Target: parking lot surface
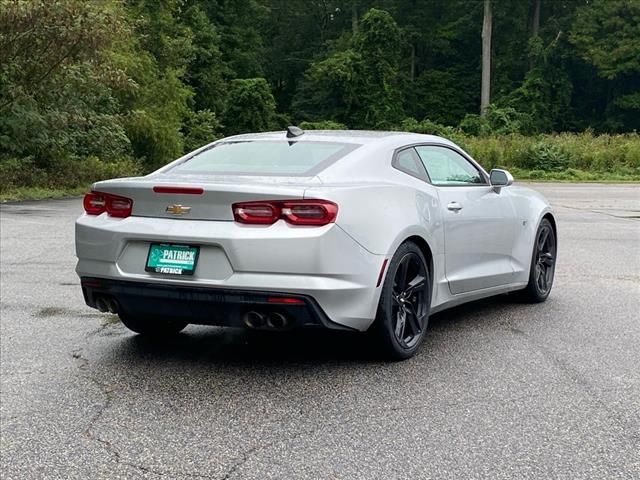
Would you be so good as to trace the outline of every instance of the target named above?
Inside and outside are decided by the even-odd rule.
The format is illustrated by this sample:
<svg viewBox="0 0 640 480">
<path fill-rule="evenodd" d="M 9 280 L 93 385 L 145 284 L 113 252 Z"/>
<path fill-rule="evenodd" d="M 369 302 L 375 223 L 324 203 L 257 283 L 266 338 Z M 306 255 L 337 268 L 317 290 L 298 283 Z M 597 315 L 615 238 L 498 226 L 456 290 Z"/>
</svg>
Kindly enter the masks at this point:
<svg viewBox="0 0 640 480">
<path fill-rule="evenodd" d="M 114 317 L 85 307 L 74 268 L 73 222 L 82 209 L 80 199 L 7 204 L 0 207 L 1 252 L 0 369 L 0 466 L 2 479 L 174 478 L 179 479 L 397 479 L 640 478 L 640 185 L 585 185 L 533 184 L 553 203 L 559 223 L 559 254 L 555 285 L 548 302 L 538 305 L 523 305 L 506 296 L 474 303 L 432 316 L 429 334 L 418 356 L 406 362 L 378 362 L 359 337 L 318 332 L 280 337 L 256 337 L 231 329 L 191 326 L 173 341 L 147 341 L 127 331 Z"/>
</svg>

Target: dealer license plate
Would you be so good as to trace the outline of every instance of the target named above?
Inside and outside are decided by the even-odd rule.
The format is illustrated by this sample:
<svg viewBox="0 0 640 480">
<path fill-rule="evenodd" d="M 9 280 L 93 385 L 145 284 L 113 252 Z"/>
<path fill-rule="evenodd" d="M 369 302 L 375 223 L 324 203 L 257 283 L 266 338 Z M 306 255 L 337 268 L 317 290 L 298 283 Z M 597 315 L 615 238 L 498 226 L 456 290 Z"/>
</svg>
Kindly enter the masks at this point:
<svg viewBox="0 0 640 480">
<path fill-rule="evenodd" d="M 151 272 L 174 275 L 192 275 L 196 267 L 199 251 L 199 247 L 195 246 L 181 245 L 161 243 L 162 244 L 151 244 L 149 250 L 145 270 Z"/>
</svg>

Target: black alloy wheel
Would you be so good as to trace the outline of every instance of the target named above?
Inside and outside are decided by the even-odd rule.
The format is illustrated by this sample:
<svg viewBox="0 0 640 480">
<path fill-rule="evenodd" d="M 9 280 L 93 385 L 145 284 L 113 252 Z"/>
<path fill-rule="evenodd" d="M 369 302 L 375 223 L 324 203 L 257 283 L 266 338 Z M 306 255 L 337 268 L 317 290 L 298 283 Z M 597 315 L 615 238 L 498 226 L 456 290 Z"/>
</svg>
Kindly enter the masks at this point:
<svg viewBox="0 0 640 480">
<path fill-rule="evenodd" d="M 536 235 L 535 240 L 530 271 L 529 283 L 524 290 L 525 299 L 531 302 L 536 303 L 545 301 L 549 295 L 553 284 L 555 269 L 557 249 L 556 234 L 549 220 L 545 218 L 541 222 Z"/>
<path fill-rule="evenodd" d="M 431 298 L 431 283 L 428 269 L 424 256 L 415 243 L 408 242 L 401 246 L 391 260 L 383 287 L 375 326 L 385 354 L 392 359 L 405 359 L 410 357 L 416 352 L 424 337 L 428 322 Z"/>
</svg>

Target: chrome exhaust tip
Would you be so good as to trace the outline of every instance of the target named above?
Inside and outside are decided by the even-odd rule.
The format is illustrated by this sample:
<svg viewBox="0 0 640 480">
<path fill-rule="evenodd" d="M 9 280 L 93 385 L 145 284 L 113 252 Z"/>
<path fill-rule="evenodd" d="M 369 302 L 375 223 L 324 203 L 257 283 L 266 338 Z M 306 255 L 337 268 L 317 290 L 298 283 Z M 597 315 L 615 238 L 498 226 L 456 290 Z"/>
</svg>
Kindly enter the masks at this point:
<svg viewBox="0 0 640 480">
<path fill-rule="evenodd" d="M 109 307 L 107 304 L 107 300 L 102 297 L 100 297 L 95 300 L 96 307 L 99 311 L 103 313 L 107 313 L 109 311 Z"/>
<path fill-rule="evenodd" d="M 268 327 L 273 329 L 280 330 L 287 328 L 289 322 L 285 316 L 280 313 L 276 312 L 271 312 L 267 317 L 266 322 Z"/>
<path fill-rule="evenodd" d="M 264 327 L 266 321 L 265 316 L 258 312 L 254 311 L 250 311 L 244 314 L 244 324 L 250 328 L 257 329 Z"/>
<path fill-rule="evenodd" d="M 105 302 L 108 309 L 109 313 L 113 314 L 117 314 L 118 312 L 118 302 L 114 299 L 106 299 Z"/>
</svg>

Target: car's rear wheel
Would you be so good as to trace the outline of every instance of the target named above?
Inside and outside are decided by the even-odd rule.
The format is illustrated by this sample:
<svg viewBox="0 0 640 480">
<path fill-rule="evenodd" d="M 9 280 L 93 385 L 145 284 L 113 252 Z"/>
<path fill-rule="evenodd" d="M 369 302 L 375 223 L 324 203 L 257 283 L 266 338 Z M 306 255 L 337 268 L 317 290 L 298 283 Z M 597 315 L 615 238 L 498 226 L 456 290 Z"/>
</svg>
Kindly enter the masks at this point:
<svg viewBox="0 0 640 480">
<path fill-rule="evenodd" d="M 384 355 L 388 358 L 398 360 L 406 359 L 414 355 L 424 338 L 428 321 L 431 299 L 431 282 L 429 272 L 425 258 L 418 246 L 410 241 L 401 245 L 390 261 L 387 274 L 383 286 L 379 303 L 376 320 L 372 328 Z"/>
<path fill-rule="evenodd" d="M 123 313 L 119 313 L 120 321 L 130 330 L 136 333 L 147 336 L 167 336 L 176 334 L 183 330 L 188 324 L 188 322 L 172 319 L 162 319 L 134 316 Z"/>
<path fill-rule="evenodd" d="M 551 223 L 548 219 L 544 218 L 540 224 L 535 238 L 530 269 L 530 273 L 528 285 L 522 292 L 524 300 L 533 303 L 537 303 L 544 302 L 548 297 L 552 287 L 554 278 L 557 247 L 555 232 Z"/>
</svg>

